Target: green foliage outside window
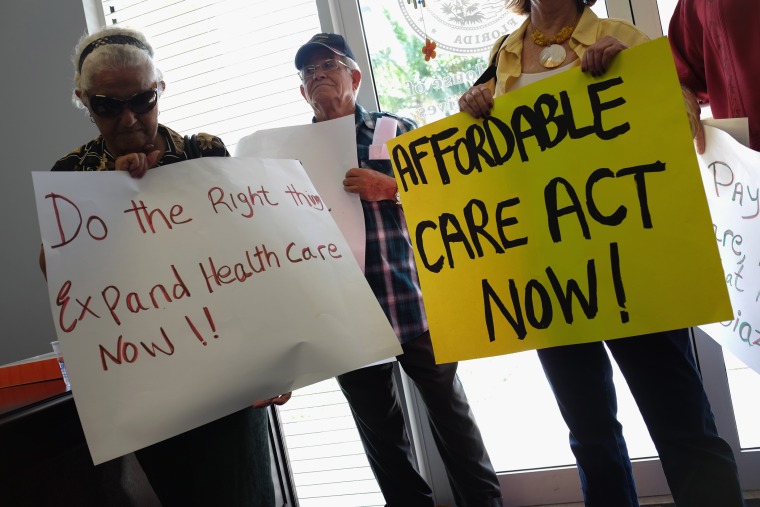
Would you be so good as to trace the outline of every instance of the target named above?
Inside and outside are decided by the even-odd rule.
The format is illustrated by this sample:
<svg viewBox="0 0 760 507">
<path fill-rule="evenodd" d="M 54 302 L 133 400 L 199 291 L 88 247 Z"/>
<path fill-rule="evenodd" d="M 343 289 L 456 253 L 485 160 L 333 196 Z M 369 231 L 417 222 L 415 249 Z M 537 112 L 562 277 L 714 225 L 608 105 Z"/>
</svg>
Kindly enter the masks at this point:
<svg viewBox="0 0 760 507">
<path fill-rule="evenodd" d="M 437 57 L 426 62 L 422 50 L 425 42 L 392 19 L 389 13 L 386 9 L 384 14 L 392 28 L 393 33 L 401 48 L 400 53 L 387 47 L 371 55 L 372 68 L 380 109 L 412 118 L 421 125 L 429 123 L 459 111 L 458 99 L 472 84 L 485 68 L 486 54 L 481 57 L 465 57 L 437 50 Z"/>
</svg>

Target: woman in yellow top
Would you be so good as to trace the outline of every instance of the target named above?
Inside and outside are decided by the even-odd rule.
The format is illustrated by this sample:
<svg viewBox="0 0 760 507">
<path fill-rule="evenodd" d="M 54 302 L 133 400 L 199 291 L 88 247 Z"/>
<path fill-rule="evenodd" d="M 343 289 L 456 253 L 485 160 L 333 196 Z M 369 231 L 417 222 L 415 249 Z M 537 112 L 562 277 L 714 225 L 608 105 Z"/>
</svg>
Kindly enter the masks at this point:
<svg viewBox="0 0 760 507">
<path fill-rule="evenodd" d="M 613 507 L 639 506 L 629 457 L 621 426 L 616 417 L 617 403 L 610 360 L 605 350 L 605 343 L 625 377 L 657 449 L 675 502 L 679 506 L 743 506 L 743 502 L 735 460 L 729 445 L 719 436 L 694 357 L 689 331 L 682 329 L 641 336 L 543 349 L 537 352 L 564 419 L 570 430 L 570 446 L 576 458 L 586 506 Z M 474 85 L 459 100 L 460 109 L 477 118 L 489 116 L 495 97 L 549 76 L 577 66 L 595 76 L 602 75 L 619 51 L 648 40 L 647 36 L 630 23 L 620 20 L 598 18 L 589 8 L 596 0 L 507 0 L 507 8 L 528 17 L 523 24 L 504 41 L 499 41 L 493 48 L 490 61 L 495 61 L 495 73 L 487 81 Z"/>
</svg>

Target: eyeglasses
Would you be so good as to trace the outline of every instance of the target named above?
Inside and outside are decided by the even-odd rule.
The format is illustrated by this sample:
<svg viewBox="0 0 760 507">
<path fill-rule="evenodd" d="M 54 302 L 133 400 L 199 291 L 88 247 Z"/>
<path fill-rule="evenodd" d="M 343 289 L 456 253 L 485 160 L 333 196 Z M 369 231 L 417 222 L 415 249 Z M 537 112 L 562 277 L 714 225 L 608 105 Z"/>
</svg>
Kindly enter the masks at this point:
<svg viewBox="0 0 760 507">
<path fill-rule="evenodd" d="M 316 72 L 317 68 L 321 68 L 325 73 L 332 72 L 338 69 L 342 66 L 350 69 L 348 65 L 339 60 L 333 59 L 328 59 L 319 64 L 305 66 L 299 70 L 298 75 L 301 77 L 302 81 L 312 78 Z"/>
<path fill-rule="evenodd" d="M 129 108 L 134 114 L 144 114 L 154 109 L 157 103 L 158 93 L 157 88 L 153 88 L 147 91 L 138 93 L 129 98 L 124 100 L 102 95 L 87 96 L 91 111 L 98 116 L 112 118 L 121 115 L 125 106 Z"/>
</svg>

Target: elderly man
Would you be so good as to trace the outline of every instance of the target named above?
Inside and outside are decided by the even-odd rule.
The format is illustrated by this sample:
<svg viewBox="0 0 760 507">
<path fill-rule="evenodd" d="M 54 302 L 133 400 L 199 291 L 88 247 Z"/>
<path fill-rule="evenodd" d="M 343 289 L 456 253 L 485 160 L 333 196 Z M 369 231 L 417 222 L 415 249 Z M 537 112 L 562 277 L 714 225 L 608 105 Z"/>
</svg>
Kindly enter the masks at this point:
<svg viewBox="0 0 760 507">
<path fill-rule="evenodd" d="M 341 35 L 321 33 L 314 36 L 298 50 L 294 61 L 302 80 L 301 93 L 313 109 L 315 123 L 350 115 L 355 117 L 357 151 L 360 168 L 349 168 L 343 181 L 345 191 L 360 194 L 366 227 L 366 277 L 401 342 L 404 353 L 397 360 L 418 388 L 424 401 L 437 447 L 443 459 L 458 507 L 502 506 L 500 486 L 457 374 L 457 363 L 436 365 L 433 352 L 411 245 L 390 161 L 370 159 L 368 153 L 378 118 L 384 116 L 396 119 L 398 135 L 417 127 L 413 121 L 386 113 L 369 113 L 355 101 L 362 76 L 351 50 Z M 418 472 L 414 461 L 392 372 L 393 364 L 381 364 L 350 372 L 338 377 L 338 381 L 349 403 L 371 466 L 389 507 L 435 506 L 431 489 Z M 357 336 L 357 348 L 362 345 Z"/>
</svg>

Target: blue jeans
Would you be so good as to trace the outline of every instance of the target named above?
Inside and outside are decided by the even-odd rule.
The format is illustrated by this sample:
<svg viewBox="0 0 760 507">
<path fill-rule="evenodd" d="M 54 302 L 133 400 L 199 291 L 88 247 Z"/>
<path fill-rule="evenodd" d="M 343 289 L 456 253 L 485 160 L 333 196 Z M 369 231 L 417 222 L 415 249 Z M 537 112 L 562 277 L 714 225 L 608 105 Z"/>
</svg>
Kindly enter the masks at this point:
<svg viewBox="0 0 760 507">
<path fill-rule="evenodd" d="M 718 434 L 710 407 L 695 360 L 688 329 L 683 329 L 642 336 L 605 341 L 627 382 L 658 452 L 675 503 L 680 507 L 738 507 L 744 505 L 736 464 L 731 448 Z M 610 361 L 602 342 L 538 349 L 538 355 L 563 417 L 570 430 L 570 445 L 577 461 L 585 503 L 589 507 L 617 507 L 638 506 L 637 493 L 621 424 L 617 421 L 617 403 Z"/>
</svg>

